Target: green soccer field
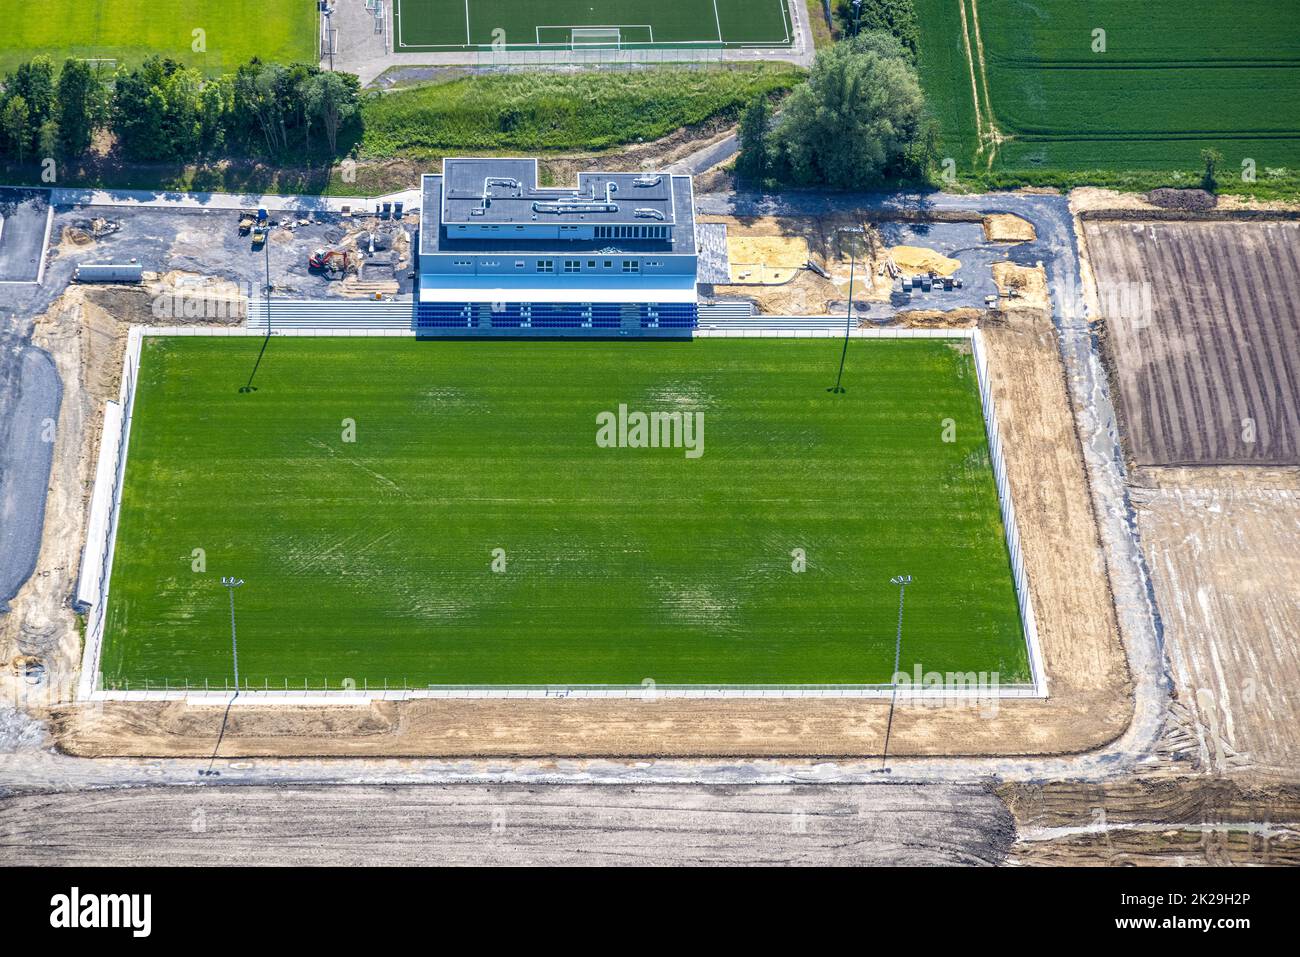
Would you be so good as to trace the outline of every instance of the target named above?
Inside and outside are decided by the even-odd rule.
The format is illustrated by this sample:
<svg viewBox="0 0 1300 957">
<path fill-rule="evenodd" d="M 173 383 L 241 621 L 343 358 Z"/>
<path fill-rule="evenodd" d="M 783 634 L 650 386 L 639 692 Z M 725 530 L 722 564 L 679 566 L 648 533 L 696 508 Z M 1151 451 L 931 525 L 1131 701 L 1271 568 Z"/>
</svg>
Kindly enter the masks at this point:
<svg viewBox="0 0 1300 957">
<path fill-rule="evenodd" d="M 373 338 L 272 338 L 250 393 L 241 392 L 259 356 L 261 338 L 145 337 L 101 663 L 107 688 L 223 687 L 232 674 L 229 605 L 222 575 L 246 580 L 236 592 L 240 676 L 250 687 L 308 688 L 496 685 L 869 684 L 891 680 L 898 602 L 891 576 L 910 574 L 901 662 L 906 671 L 996 672 L 1002 685 L 1031 680 L 968 343 L 929 340 L 856 340 L 849 345 L 845 395 L 830 394 L 842 346 L 834 340 L 428 342 Z M 679 448 L 598 447 L 597 415 L 627 409 L 703 413 L 702 455 Z"/>
<path fill-rule="evenodd" d="M 394 48 L 399 52 L 476 49 L 503 45 L 508 48 L 546 47 L 567 49 L 571 45 L 617 46 L 638 48 L 708 46 L 786 46 L 792 41 L 786 0 L 661 0 L 652 4 L 643 0 L 394 0 Z M 573 33 L 574 28 L 587 32 L 595 28 L 618 29 L 618 37 Z"/>
<path fill-rule="evenodd" d="M 1252 160 L 1261 181 L 1269 169 L 1300 165 L 1300 17 L 1286 14 L 1278 0 L 1248 0 L 1196 4 L 1193 12 L 1184 0 L 1094 0 L 1082 4 L 1053 0 L 915 0 L 921 27 L 920 69 L 930 106 L 942 121 L 944 152 L 964 168 L 987 168 L 989 139 L 999 139 L 994 170 L 1199 170 L 1201 149 L 1213 146 L 1223 152 L 1225 178 L 1240 177 L 1243 160 Z"/>
<path fill-rule="evenodd" d="M 272 62 L 318 62 L 318 15 L 315 0 L 167 0 L 160 2 L 129 0 L 0 0 L 0 70 L 10 70 L 19 62 L 43 53 L 60 63 L 67 58 L 114 59 L 121 65 L 133 66 L 153 54 L 163 55 L 214 75 L 232 70 L 255 55 Z M 195 51 L 195 30 L 202 30 L 202 51 Z"/>
</svg>

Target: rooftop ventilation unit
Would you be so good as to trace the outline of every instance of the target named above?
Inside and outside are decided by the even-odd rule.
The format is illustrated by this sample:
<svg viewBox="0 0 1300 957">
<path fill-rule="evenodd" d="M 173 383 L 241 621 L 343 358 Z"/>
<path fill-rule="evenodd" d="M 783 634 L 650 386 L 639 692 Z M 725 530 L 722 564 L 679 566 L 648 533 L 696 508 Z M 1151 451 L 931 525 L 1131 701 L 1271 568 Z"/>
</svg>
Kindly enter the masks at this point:
<svg viewBox="0 0 1300 957">
<path fill-rule="evenodd" d="M 662 181 L 662 177 L 658 175 L 643 175 L 636 177 L 633 181 L 634 187 L 647 188 L 658 186 Z"/>
<path fill-rule="evenodd" d="M 634 209 L 634 216 L 641 218 L 653 218 L 662 221 L 666 219 L 663 212 L 657 209 L 648 207 Z"/>
<path fill-rule="evenodd" d="M 535 201 L 532 205 L 533 212 L 557 214 L 586 213 L 615 213 L 619 211 L 619 207 L 616 203 L 596 201 L 568 200 L 560 201 Z"/>
</svg>

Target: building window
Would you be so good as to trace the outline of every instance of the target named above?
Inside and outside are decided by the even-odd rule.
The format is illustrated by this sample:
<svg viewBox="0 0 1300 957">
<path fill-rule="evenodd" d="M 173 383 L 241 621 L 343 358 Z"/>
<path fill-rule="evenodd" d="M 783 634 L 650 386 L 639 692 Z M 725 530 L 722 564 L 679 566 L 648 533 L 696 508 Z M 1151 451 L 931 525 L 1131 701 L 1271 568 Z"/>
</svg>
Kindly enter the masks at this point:
<svg viewBox="0 0 1300 957">
<path fill-rule="evenodd" d="M 640 271 L 640 262 L 636 260 L 622 260 L 622 272 L 627 273 L 635 273 Z"/>
<path fill-rule="evenodd" d="M 610 260 L 604 260 L 604 268 L 609 269 L 613 267 L 613 262 Z"/>
<path fill-rule="evenodd" d="M 564 260 L 564 272 L 569 273 L 575 273 L 581 271 L 581 261 L 577 260 Z"/>
<path fill-rule="evenodd" d="M 538 273 L 550 273 L 554 271 L 553 260 L 538 260 L 536 268 Z"/>
<path fill-rule="evenodd" d="M 595 269 L 597 265 L 596 261 L 588 261 L 587 266 L 588 269 Z"/>
<path fill-rule="evenodd" d="M 525 267 L 525 260 L 515 260 L 515 268 L 520 269 Z"/>
</svg>

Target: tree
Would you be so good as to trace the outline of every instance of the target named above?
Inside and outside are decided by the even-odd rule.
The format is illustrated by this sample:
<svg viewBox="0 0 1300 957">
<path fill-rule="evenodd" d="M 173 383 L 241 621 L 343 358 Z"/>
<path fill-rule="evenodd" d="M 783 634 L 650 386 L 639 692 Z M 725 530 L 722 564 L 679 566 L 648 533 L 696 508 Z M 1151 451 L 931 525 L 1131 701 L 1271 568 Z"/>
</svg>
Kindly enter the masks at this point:
<svg viewBox="0 0 1300 957">
<path fill-rule="evenodd" d="M 198 73 L 184 67 L 176 61 L 155 56 L 147 60 L 136 70 L 120 74 L 117 79 L 113 108 L 114 129 L 126 153 L 133 158 L 151 160 L 184 160 L 193 158 L 199 150 L 203 133 L 201 94 L 203 83 Z"/>
<path fill-rule="evenodd" d="M 1224 158 L 1219 150 L 1212 148 L 1201 149 L 1201 157 L 1204 168 L 1202 180 L 1202 188 L 1209 192 L 1215 192 L 1217 188 L 1217 168 Z"/>
<path fill-rule="evenodd" d="M 24 96 L 16 94 L 8 97 L 0 111 L 0 146 L 8 153 L 16 158 L 20 163 L 24 160 L 32 139 L 30 124 L 30 112 Z"/>
<path fill-rule="evenodd" d="M 37 138 L 37 147 L 39 155 L 42 159 L 48 159 L 58 155 L 60 143 L 60 132 L 57 121 L 51 118 L 46 120 L 39 128 Z"/>
<path fill-rule="evenodd" d="M 229 75 L 205 83 L 200 94 L 200 149 L 206 153 L 218 152 L 224 148 L 226 141 L 226 128 L 233 91 Z"/>
<path fill-rule="evenodd" d="M 913 58 L 916 53 L 920 34 L 919 23 L 915 12 L 913 0 L 839 0 L 835 8 L 835 15 L 844 34 L 851 37 L 870 32 L 880 31 L 894 35 Z"/>
<path fill-rule="evenodd" d="M 355 76 L 333 72 L 322 71 L 309 78 L 304 85 L 304 95 L 308 116 L 314 116 L 319 120 L 325 131 L 331 155 L 336 155 L 338 151 L 338 138 L 340 130 L 356 117 L 358 110 L 358 84 Z"/>
<path fill-rule="evenodd" d="M 41 55 L 19 65 L 5 83 L 6 91 L 11 95 L 21 95 L 28 106 L 31 126 L 33 133 L 53 115 L 56 99 L 56 87 L 54 67 L 49 57 Z"/>
<path fill-rule="evenodd" d="M 280 155 L 288 146 L 282 105 L 279 90 L 284 77 L 284 68 L 275 64 L 264 64 L 255 59 L 240 67 L 234 78 L 234 115 L 246 128 L 260 131 L 268 155 Z"/>
<path fill-rule="evenodd" d="M 771 112 L 766 95 L 760 94 L 746 108 L 741 117 L 738 138 L 740 151 L 736 164 L 736 172 L 744 181 L 759 182 L 768 177 L 771 165 L 769 134 L 771 125 Z"/>
<path fill-rule="evenodd" d="M 59 134 L 59 146 L 63 155 L 72 157 L 84 154 L 90 147 L 95 129 L 99 123 L 99 110 L 102 94 L 100 81 L 85 61 L 67 59 L 59 75 L 55 113 Z"/>
<path fill-rule="evenodd" d="M 781 172 L 797 183 L 848 189 L 875 185 L 886 179 L 911 174 L 917 144 L 926 131 L 924 99 L 915 70 L 898 40 L 887 34 L 867 33 L 818 52 L 808 82 L 797 88 L 784 103 L 781 123 L 773 134 Z"/>
</svg>

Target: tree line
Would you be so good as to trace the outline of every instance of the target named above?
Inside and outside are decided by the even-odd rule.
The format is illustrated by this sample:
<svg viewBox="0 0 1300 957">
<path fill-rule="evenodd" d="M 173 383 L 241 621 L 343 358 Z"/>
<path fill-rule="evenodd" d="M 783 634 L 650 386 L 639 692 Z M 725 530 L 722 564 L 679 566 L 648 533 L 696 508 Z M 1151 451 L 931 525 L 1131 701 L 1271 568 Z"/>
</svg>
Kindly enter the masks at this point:
<svg viewBox="0 0 1300 957">
<path fill-rule="evenodd" d="M 188 161 L 234 153 L 278 159 L 302 155 L 338 155 L 361 136 L 361 92 L 358 77 L 305 64 L 283 65 L 252 59 L 230 74 L 210 78 L 169 58 L 154 56 L 135 67 L 104 75 L 85 60 L 69 59 L 58 69 L 49 57 L 38 56 L 7 74 L 0 89 L 0 156 L 22 163 L 39 158 L 75 159 L 84 156 L 101 133 L 112 135 L 112 143 L 126 158 L 141 161 Z"/>
</svg>

